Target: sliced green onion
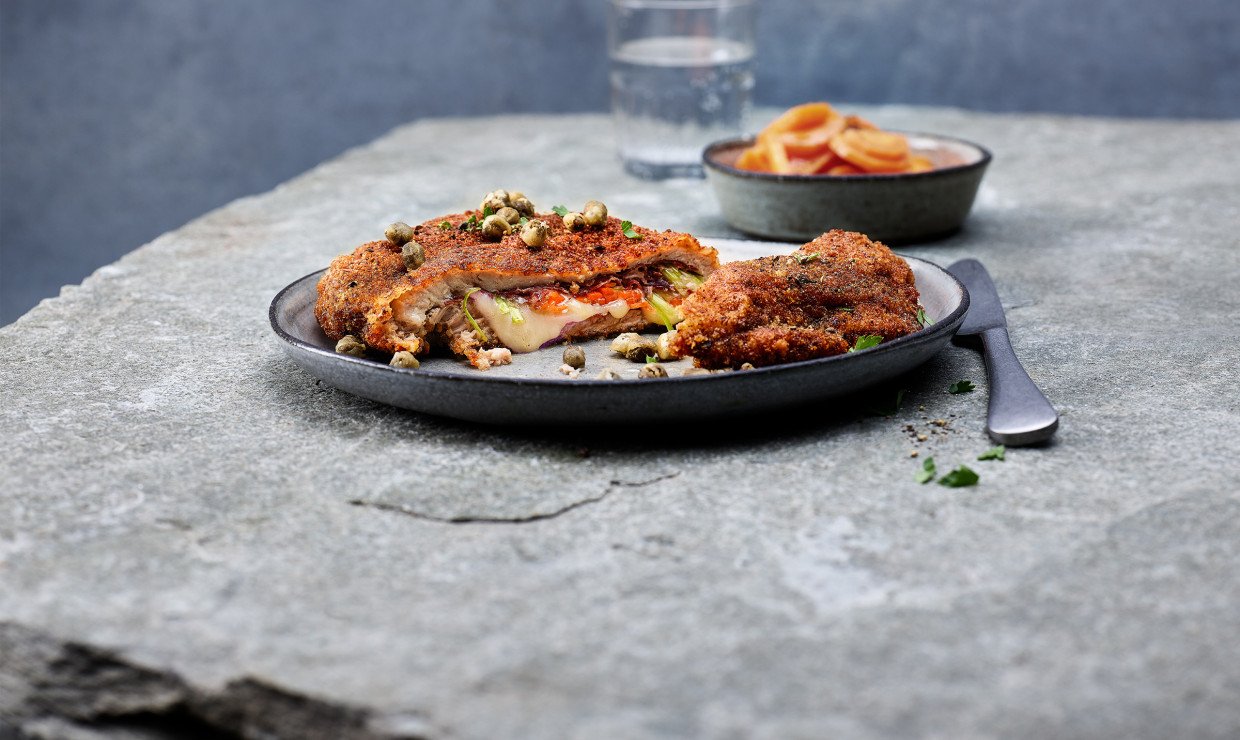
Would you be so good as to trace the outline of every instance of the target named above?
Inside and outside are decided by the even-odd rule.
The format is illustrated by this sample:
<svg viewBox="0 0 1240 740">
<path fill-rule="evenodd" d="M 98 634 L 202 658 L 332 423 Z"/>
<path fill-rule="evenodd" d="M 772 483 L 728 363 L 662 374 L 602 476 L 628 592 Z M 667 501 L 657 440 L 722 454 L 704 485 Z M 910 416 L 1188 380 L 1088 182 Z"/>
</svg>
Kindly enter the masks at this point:
<svg viewBox="0 0 1240 740">
<path fill-rule="evenodd" d="M 677 268 L 668 266 L 660 269 L 664 276 L 679 293 L 689 293 L 701 286 L 704 281 L 701 277 L 694 274 L 680 270 Z"/>
<path fill-rule="evenodd" d="M 677 323 L 682 320 L 680 313 L 677 309 L 656 293 L 652 292 L 647 299 L 650 304 L 657 312 L 668 331 L 672 331 Z"/>
<path fill-rule="evenodd" d="M 494 300 L 500 312 L 508 317 L 513 324 L 519 324 L 524 323 L 525 319 L 520 310 L 505 299 L 501 297 L 495 296 Z"/>
<path fill-rule="evenodd" d="M 476 333 L 480 340 L 485 343 L 490 340 L 487 335 L 470 313 L 468 305 L 469 299 L 472 294 L 482 289 L 475 287 L 465 293 L 462 303 L 462 309 L 467 320 Z"/>
</svg>

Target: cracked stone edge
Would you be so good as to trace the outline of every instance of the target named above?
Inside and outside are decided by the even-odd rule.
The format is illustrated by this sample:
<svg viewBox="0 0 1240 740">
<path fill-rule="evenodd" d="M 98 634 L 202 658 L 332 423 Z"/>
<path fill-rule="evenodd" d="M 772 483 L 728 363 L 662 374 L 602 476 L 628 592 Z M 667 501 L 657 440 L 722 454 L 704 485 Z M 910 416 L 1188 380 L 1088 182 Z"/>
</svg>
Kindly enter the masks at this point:
<svg viewBox="0 0 1240 740">
<path fill-rule="evenodd" d="M 295 737 L 313 740 L 346 737 L 368 740 L 416 740 L 441 736 L 423 716 L 410 713 L 395 716 L 379 715 L 366 709 L 297 693 L 252 676 L 240 677 L 215 690 L 193 686 L 174 673 L 139 665 L 110 650 L 59 639 L 49 633 L 10 621 L 0 621 L 0 738 L 53 737 L 96 738 L 132 737 L 151 738 L 195 737 L 214 738 L 254 738 Z"/>
<path fill-rule="evenodd" d="M 639 481 L 611 480 L 605 490 L 593 496 L 577 500 L 549 512 L 541 512 L 525 515 L 498 517 L 464 515 L 460 516 L 446 517 L 425 513 L 407 505 L 376 500 L 352 499 L 347 502 L 350 506 L 371 508 L 382 511 L 396 513 L 425 521 L 448 524 L 522 524 L 552 519 L 579 508 L 602 501 L 620 487 L 634 488 L 647 486 L 677 477 L 680 473 L 678 471 Z"/>
</svg>

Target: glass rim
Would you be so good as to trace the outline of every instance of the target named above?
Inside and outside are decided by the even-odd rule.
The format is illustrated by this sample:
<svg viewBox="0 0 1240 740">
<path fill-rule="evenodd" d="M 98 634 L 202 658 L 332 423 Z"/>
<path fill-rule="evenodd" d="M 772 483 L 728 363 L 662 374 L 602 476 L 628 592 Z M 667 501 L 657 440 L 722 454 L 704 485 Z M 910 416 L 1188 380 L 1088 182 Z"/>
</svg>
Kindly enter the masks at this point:
<svg viewBox="0 0 1240 740">
<path fill-rule="evenodd" d="M 609 0 L 614 7 L 632 9 L 704 10 L 746 6 L 754 5 L 754 0 Z"/>
</svg>

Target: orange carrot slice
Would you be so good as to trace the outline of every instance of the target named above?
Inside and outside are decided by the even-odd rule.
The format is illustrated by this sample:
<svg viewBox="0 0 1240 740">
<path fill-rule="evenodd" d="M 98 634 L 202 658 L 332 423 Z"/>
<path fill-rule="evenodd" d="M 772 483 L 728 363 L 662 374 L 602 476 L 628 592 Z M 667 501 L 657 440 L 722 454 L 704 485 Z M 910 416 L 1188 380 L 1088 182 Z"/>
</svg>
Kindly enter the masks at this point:
<svg viewBox="0 0 1240 740">
<path fill-rule="evenodd" d="M 859 129 L 846 129 L 831 140 L 831 147 L 840 157 L 862 169 L 871 172 L 900 172 L 907 169 L 909 160 L 907 140 L 901 135 L 878 131 Z"/>
<path fill-rule="evenodd" d="M 758 136 L 758 143 L 765 151 L 770 167 L 770 171 L 779 174 L 785 174 L 789 172 L 789 165 L 788 156 L 783 144 L 775 135 L 764 133 Z"/>
<path fill-rule="evenodd" d="M 865 174 L 864 170 L 845 162 L 831 167 L 826 170 L 824 174 L 836 176 L 843 176 Z"/>
<path fill-rule="evenodd" d="M 803 131 L 821 126 L 831 119 L 840 116 L 827 102 L 815 102 L 796 106 L 787 110 L 766 127 L 765 131 L 774 132 Z"/>
<path fill-rule="evenodd" d="M 908 171 L 913 172 L 921 172 L 933 170 L 934 166 L 931 160 L 924 156 L 918 155 L 910 156 Z"/>
<path fill-rule="evenodd" d="M 754 146 L 744 150 L 738 158 L 735 165 L 739 169 L 754 171 L 769 171 L 770 167 L 770 162 L 766 155 L 765 150 Z"/>
</svg>

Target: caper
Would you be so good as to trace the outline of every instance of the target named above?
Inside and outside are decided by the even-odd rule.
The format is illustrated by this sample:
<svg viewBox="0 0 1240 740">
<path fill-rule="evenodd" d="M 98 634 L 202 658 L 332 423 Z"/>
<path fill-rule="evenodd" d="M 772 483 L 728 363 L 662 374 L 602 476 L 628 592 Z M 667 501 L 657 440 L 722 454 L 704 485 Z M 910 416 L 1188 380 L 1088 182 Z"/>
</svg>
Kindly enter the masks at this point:
<svg viewBox="0 0 1240 740">
<path fill-rule="evenodd" d="M 622 355 L 632 362 L 645 362 L 647 357 L 657 355 L 656 343 L 650 338 L 631 332 L 618 335 L 611 344 L 611 350 L 616 353 Z"/>
<path fill-rule="evenodd" d="M 413 239 L 414 233 L 413 228 L 405 222 L 394 222 L 386 228 L 384 234 L 387 240 L 397 245 L 402 245 Z"/>
<path fill-rule="evenodd" d="M 738 368 L 742 371 L 753 370 L 756 368 L 752 363 L 746 362 Z"/>
<path fill-rule="evenodd" d="M 659 359 L 664 361 L 677 359 L 680 356 L 672 349 L 672 343 L 676 336 L 676 331 L 670 331 L 659 335 L 655 342 L 656 346 L 656 352 Z"/>
<path fill-rule="evenodd" d="M 544 221 L 537 219 L 531 219 L 522 228 L 520 235 L 525 244 L 530 247 L 540 247 L 544 245 L 549 232 L 549 227 Z"/>
<path fill-rule="evenodd" d="M 480 210 L 484 212 L 489 208 L 493 213 L 498 212 L 501 208 L 506 207 L 511 205 L 509 192 L 501 189 L 488 193 L 481 202 Z"/>
<path fill-rule="evenodd" d="M 563 216 L 564 225 L 571 231 L 580 231 L 586 227 L 586 221 L 584 216 L 579 212 L 570 212 Z"/>
<path fill-rule="evenodd" d="M 689 367 L 682 372 L 682 376 L 689 376 L 708 375 L 712 373 L 710 369 L 699 367 Z"/>
<path fill-rule="evenodd" d="M 335 350 L 337 353 L 350 355 L 356 357 L 364 357 L 366 350 L 365 344 L 352 335 L 345 335 L 336 343 Z"/>
<path fill-rule="evenodd" d="M 647 363 L 638 372 L 638 378 L 667 378 L 668 374 L 664 366 L 659 363 Z"/>
<path fill-rule="evenodd" d="M 606 224 L 608 213 L 606 205 L 599 201 L 591 200 L 586 203 L 583 211 L 583 215 L 587 225 L 597 228 Z"/>
<path fill-rule="evenodd" d="M 597 380 L 618 380 L 622 378 L 617 372 L 608 368 L 600 371 L 596 377 Z"/>
<path fill-rule="evenodd" d="M 562 357 L 564 364 L 568 365 L 571 367 L 580 369 L 584 367 L 586 363 L 586 359 L 584 351 L 581 347 L 570 345 L 564 349 Z"/>
<path fill-rule="evenodd" d="M 506 206 L 497 210 L 496 215 L 502 218 L 511 225 L 515 225 L 519 223 L 521 215 L 514 207 Z"/>
<path fill-rule="evenodd" d="M 509 198 L 510 202 L 519 198 L 524 198 L 525 194 L 520 191 L 507 191 Z"/>
<path fill-rule="evenodd" d="M 389 364 L 394 367 L 409 369 L 416 369 L 420 367 L 420 362 L 412 352 L 406 351 L 397 351 L 392 357 Z"/>
<path fill-rule="evenodd" d="M 417 270 L 425 261 L 425 255 L 423 247 L 416 241 L 410 240 L 402 246 L 401 252 L 403 261 L 407 270 Z"/>
<path fill-rule="evenodd" d="M 504 219 L 498 215 L 492 214 L 484 219 L 480 227 L 480 230 L 483 237 L 491 241 L 499 241 L 505 235 L 511 232 L 511 225 Z"/>
<path fill-rule="evenodd" d="M 530 200 L 522 195 L 513 194 L 511 198 L 511 207 L 515 209 L 522 215 L 528 217 L 533 217 L 535 214 L 535 206 Z"/>
</svg>

